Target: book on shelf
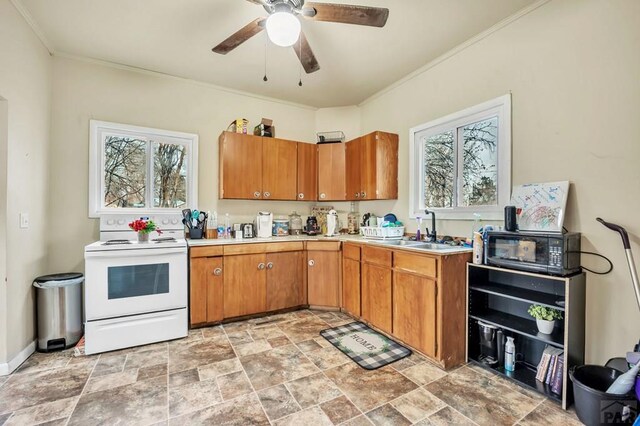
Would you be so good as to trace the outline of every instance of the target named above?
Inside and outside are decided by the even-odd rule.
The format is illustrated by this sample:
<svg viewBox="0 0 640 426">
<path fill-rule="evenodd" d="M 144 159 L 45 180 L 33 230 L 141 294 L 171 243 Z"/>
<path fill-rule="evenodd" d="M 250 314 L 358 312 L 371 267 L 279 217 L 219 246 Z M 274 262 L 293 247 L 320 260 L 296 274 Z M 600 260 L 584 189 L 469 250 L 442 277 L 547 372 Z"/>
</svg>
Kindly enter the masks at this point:
<svg viewBox="0 0 640 426">
<path fill-rule="evenodd" d="M 557 361 L 555 371 L 551 383 L 551 391 L 556 394 L 561 395 L 563 386 L 564 378 L 564 357 L 560 355 Z"/>
<path fill-rule="evenodd" d="M 551 355 L 550 354 L 551 347 L 547 345 L 544 350 L 540 361 L 537 368 L 536 380 L 540 381 L 542 382 L 546 376 L 546 372 L 549 364 Z"/>
<path fill-rule="evenodd" d="M 563 357 L 562 356 L 563 352 L 561 349 L 555 348 L 554 348 L 552 353 L 552 357 L 551 362 L 546 375 L 545 382 L 546 384 L 550 384 L 553 376 L 557 367 L 558 359 Z"/>
</svg>

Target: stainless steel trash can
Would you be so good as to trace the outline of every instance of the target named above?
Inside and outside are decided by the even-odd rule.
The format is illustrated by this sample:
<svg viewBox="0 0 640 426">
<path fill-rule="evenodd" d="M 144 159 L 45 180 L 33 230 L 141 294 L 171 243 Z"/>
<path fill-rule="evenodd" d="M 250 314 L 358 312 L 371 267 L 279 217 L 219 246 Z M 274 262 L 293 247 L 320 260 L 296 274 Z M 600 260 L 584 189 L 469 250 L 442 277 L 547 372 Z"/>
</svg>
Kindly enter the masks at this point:
<svg viewBox="0 0 640 426">
<path fill-rule="evenodd" d="M 46 352 L 65 349 L 74 346 L 82 336 L 82 285 L 85 277 L 80 273 L 61 273 L 42 276 L 35 279 L 32 285 L 36 288 L 37 344 L 37 351 Z"/>
</svg>

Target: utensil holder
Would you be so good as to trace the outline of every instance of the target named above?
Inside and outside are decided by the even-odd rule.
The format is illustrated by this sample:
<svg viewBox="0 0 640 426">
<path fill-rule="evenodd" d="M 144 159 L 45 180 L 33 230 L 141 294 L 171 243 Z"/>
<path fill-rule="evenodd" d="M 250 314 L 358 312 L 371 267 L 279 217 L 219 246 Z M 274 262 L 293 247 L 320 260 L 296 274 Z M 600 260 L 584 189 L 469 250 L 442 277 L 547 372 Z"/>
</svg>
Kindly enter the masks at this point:
<svg viewBox="0 0 640 426">
<path fill-rule="evenodd" d="M 202 229 L 197 228 L 193 228 L 189 230 L 189 233 L 190 239 L 202 239 L 203 235 L 203 233 Z"/>
</svg>

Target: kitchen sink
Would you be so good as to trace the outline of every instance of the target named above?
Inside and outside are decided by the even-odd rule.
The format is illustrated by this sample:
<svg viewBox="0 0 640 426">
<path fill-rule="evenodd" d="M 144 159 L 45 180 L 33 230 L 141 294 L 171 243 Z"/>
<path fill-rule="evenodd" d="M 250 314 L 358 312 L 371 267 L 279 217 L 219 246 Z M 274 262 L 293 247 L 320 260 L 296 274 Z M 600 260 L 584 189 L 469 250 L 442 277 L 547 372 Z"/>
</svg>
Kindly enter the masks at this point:
<svg viewBox="0 0 640 426">
<path fill-rule="evenodd" d="M 406 240 L 375 240 L 370 242 L 373 243 L 392 246 L 397 246 L 411 248 L 415 249 L 432 250 L 438 251 L 441 250 L 454 250 L 462 248 L 458 246 L 453 246 L 445 244 L 431 243 L 418 241 Z"/>
<path fill-rule="evenodd" d="M 419 243 L 412 245 L 409 247 L 415 248 L 433 250 L 449 250 L 459 248 L 461 248 L 457 246 L 453 246 L 445 244 L 429 243 Z"/>
<path fill-rule="evenodd" d="M 389 245 L 400 246 L 415 247 L 413 246 L 423 245 L 424 243 L 418 241 L 404 240 L 375 240 L 374 243 Z"/>
</svg>

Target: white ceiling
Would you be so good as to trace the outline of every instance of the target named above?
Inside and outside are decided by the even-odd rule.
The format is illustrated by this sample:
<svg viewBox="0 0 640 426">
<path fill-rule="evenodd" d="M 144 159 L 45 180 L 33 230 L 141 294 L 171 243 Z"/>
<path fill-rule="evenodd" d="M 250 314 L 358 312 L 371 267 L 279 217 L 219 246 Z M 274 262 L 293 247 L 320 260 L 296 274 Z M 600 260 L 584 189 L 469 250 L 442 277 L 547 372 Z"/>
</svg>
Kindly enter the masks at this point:
<svg viewBox="0 0 640 426">
<path fill-rule="evenodd" d="M 267 68 L 268 82 L 263 82 L 266 32 L 259 34 L 225 56 L 211 52 L 211 48 L 249 22 L 267 13 L 261 6 L 242 0 L 15 0 L 21 4 L 54 52 L 108 61 L 218 85 L 251 93 L 318 107 L 354 105 L 533 2 L 533 0 L 323 0 L 327 2 L 356 4 L 390 8 L 388 23 L 384 28 L 377 28 L 322 22 L 302 21 L 303 29 L 321 67 L 318 72 L 308 75 L 302 73 L 303 87 L 298 86 L 300 64 L 292 48 L 281 48 L 269 43 L 267 47 Z"/>
</svg>

